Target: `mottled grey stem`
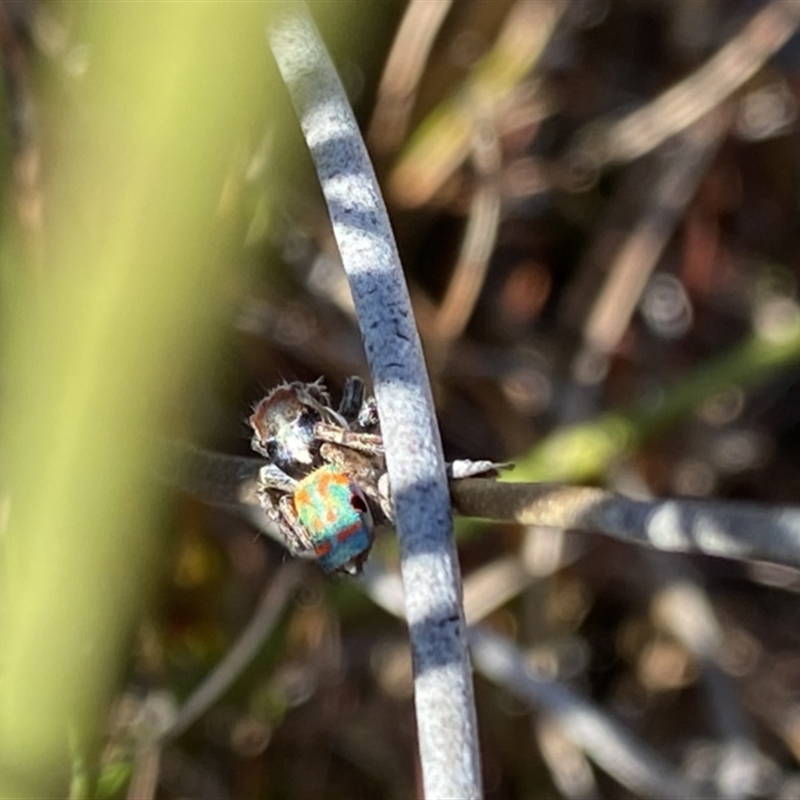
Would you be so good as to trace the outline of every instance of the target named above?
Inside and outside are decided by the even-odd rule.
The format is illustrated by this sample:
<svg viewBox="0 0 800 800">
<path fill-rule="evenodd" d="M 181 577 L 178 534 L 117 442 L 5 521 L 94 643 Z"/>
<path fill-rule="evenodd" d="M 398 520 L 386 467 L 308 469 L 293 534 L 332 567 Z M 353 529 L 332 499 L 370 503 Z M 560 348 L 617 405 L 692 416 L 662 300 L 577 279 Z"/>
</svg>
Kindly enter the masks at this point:
<svg viewBox="0 0 800 800">
<path fill-rule="evenodd" d="M 621 785 L 642 796 L 664 798 L 702 798 L 704 794 L 699 785 L 687 779 L 601 708 L 560 682 L 536 676 L 529 668 L 524 656 L 512 641 L 495 634 L 480 625 L 469 627 L 469 638 L 476 670 L 492 681 L 533 704 L 537 709 L 550 715 L 560 726 L 566 736 Z M 393 615 L 403 617 L 403 590 L 397 578 L 372 562 L 367 565 L 363 587 L 375 603 Z"/>
<path fill-rule="evenodd" d="M 396 515 L 415 676 L 415 699 L 424 790 L 427 798 L 475 798 L 482 794 L 472 684 L 461 599 L 461 581 L 453 539 L 449 495 L 440 440 L 426 370 L 394 239 L 379 188 L 356 122 L 336 72 L 303 5 L 291 3 L 274 16 L 268 35 L 273 54 L 292 98 L 326 198 L 334 232 L 350 285 L 373 379 Z"/>
<path fill-rule="evenodd" d="M 676 552 L 697 552 L 745 561 L 764 561 L 799 568 L 800 564 L 800 508 L 763 506 L 753 504 L 690 500 L 637 501 L 602 489 L 558 484 L 504 483 L 478 478 L 451 482 L 454 507 L 463 515 L 569 529 L 600 532 L 623 541 L 651 546 L 661 551 Z"/>
<path fill-rule="evenodd" d="M 159 443 L 158 457 L 154 462 L 154 476 L 164 483 L 194 495 L 211 504 L 235 506 L 245 503 L 258 505 L 258 501 L 252 488 L 260 468 L 265 462 L 263 458 L 233 456 L 200 448 L 186 441 L 164 439 Z"/>
<path fill-rule="evenodd" d="M 658 798 L 702 798 L 712 794 L 693 782 L 684 778 L 658 755 L 632 736 L 616 721 L 560 683 L 536 676 L 526 665 L 524 656 L 512 642 L 483 628 L 477 626 L 470 629 L 470 642 L 477 669 L 488 678 L 521 697 L 529 700 L 555 718 L 571 741 L 578 745 L 600 766 L 624 786 L 642 796 Z"/>
<path fill-rule="evenodd" d="M 705 500 L 665 499 L 637 501 L 604 489 L 553 483 L 499 483 L 493 479 L 466 478 L 449 482 L 454 510 L 461 515 L 533 525 L 602 533 L 620 540 L 669 552 L 697 552 L 745 561 L 762 561 L 800 569 L 800 507 L 763 506 L 759 504 Z M 182 442 L 166 442 L 163 447 L 157 476 L 166 483 L 198 496 L 208 502 L 226 504 L 257 504 L 251 481 L 263 461 L 206 451 Z"/>
</svg>

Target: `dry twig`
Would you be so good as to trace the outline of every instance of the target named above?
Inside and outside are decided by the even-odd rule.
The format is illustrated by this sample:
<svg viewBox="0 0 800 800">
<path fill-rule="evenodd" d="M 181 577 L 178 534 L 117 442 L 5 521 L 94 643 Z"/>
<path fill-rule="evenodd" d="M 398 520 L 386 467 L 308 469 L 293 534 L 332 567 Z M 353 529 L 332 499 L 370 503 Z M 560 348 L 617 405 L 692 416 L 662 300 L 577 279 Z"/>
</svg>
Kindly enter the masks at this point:
<svg viewBox="0 0 800 800">
<path fill-rule="evenodd" d="M 501 483 L 487 479 L 469 479 L 450 483 L 454 507 L 463 515 L 575 530 L 600 532 L 626 542 L 647 545 L 666 552 L 695 552 L 747 561 L 765 561 L 800 568 L 800 507 L 764 507 L 753 504 L 691 500 L 636 501 L 603 489 L 551 484 Z"/>
</svg>

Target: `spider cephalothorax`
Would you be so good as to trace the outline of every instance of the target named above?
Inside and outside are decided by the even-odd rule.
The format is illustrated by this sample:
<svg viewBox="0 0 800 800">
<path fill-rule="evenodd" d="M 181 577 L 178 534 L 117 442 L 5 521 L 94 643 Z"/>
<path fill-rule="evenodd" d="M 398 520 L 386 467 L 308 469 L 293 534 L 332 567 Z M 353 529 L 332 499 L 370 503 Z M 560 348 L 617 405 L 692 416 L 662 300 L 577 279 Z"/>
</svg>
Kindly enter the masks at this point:
<svg viewBox="0 0 800 800">
<path fill-rule="evenodd" d="M 251 447 L 289 475 L 299 477 L 311 467 L 322 465 L 319 454 L 321 442 L 315 434 L 315 427 L 321 423 L 347 428 L 347 422 L 331 408 L 331 400 L 321 380 L 309 385 L 297 382 L 280 384 L 257 404 L 249 420 L 253 432 Z"/>
</svg>

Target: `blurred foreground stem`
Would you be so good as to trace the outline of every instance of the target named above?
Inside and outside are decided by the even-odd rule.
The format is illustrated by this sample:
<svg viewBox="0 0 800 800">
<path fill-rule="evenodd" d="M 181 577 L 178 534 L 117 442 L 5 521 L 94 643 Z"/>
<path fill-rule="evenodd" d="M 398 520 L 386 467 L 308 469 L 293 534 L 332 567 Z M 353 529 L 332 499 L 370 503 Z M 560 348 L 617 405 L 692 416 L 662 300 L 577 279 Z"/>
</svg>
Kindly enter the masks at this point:
<svg viewBox="0 0 800 800">
<path fill-rule="evenodd" d="M 49 179 L 44 199 L 43 268 L 36 281 L 10 253 L 9 229 L 2 240 L 2 344 L 3 384 L 0 447 L 3 454 L 0 553 L 0 797 L 64 796 L 68 787 L 68 730 L 92 749 L 131 629 L 157 573 L 153 558 L 159 522 L 153 484 L 142 479 L 152 458 L 150 429 L 180 401 L 180 383 L 213 349 L 213 333 L 226 308 L 222 266 L 230 259 L 223 189 L 243 127 L 261 97 L 250 82 L 263 71 L 253 59 L 263 46 L 260 4 L 84 4 L 64 4 L 62 11 L 70 16 L 71 46 L 84 48 L 88 58 L 81 75 L 63 74 L 41 106 L 57 133 L 56 146 L 43 154 Z"/>
</svg>

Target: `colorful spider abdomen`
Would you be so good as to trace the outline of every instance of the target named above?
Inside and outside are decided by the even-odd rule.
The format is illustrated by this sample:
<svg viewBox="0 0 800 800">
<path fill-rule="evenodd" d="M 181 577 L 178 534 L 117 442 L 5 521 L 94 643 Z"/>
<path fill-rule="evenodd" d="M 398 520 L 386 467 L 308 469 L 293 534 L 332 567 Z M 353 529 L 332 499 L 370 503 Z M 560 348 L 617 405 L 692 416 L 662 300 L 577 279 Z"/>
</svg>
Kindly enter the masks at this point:
<svg viewBox="0 0 800 800">
<path fill-rule="evenodd" d="M 323 570 L 330 573 L 338 571 L 359 572 L 370 551 L 374 537 L 374 527 L 372 515 L 363 493 L 341 470 L 332 465 L 326 465 L 316 470 L 299 482 L 293 496 L 293 500 L 298 519 L 309 533 L 311 546 Z"/>
</svg>

